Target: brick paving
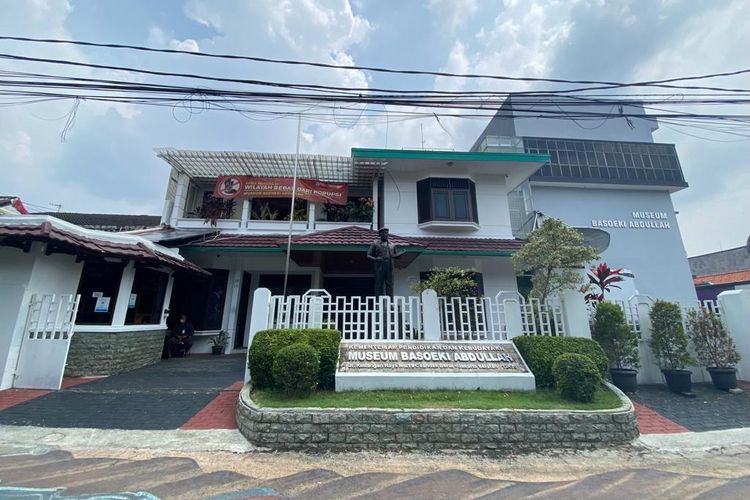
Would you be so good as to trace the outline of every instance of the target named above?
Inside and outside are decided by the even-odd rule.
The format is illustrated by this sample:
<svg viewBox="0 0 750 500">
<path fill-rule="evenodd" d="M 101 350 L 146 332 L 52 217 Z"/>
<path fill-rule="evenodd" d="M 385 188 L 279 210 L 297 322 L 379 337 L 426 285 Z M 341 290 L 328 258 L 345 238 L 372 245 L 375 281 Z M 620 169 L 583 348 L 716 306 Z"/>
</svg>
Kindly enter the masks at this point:
<svg viewBox="0 0 750 500">
<path fill-rule="evenodd" d="M 661 434 L 674 433 L 689 432 L 687 428 L 673 422 L 660 414 L 641 404 L 634 402 L 634 405 L 638 427 L 641 434 Z"/>
<path fill-rule="evenodd" d="M 215 398 L 182 426 L 181 429 L 186 430 L 217 429 L 237 429 L 236 414 L 236 408 L 240 391 L 243 385 L 243 381 L 238 381 L 225 389 Z"/>
<path fill-rule="evenodd" d="M 40 397 L 50 393 L 52 391 L 45 390 L 23 389 L 9 389 L 0 391 L 0 411 L 4 410 Z"/>
<path fill-rule="evenodd" d="M 222 408 L 222 412 L 212 410 L 211 415 L 224 418 L 217 425 L 226 425 L 227 397 L 222 394 L 243 378 L 245 355 L 213 356 L 194 355 L 189 357 L 164 360 L 158 364 L 105 378 L 91 379 L 78 379 L 70 382 L 61 391 L 44 391 L 24 396 L 13 394 L 5 396 L 0 392 L 0 402 L 5 398 L 8 402 L 4 408 L 0 405 L 0 424 L 79 428 L 125 429 L 157 430 L 178 429 L 221 395 L 223 404 L 217 403 L 211 409 Z M 204 420 L 202 429 L 209 424 Z"/>
<path fill-rule="evenodd" d="M 693 390 L 696 398 L 687 398 L 669 391 L 665 385 L 639 385 L 637 393 L 631 395 L 631 399 L 636 403 L 656 413 L 667 420 L 690 431 L 698 432 L 746 427 L 750 427 L 750 391 L 746 384 L 744 392 L 737 394 L 733 394 L 715 389 L 711 383 L 693 383 Z M 644 412 L 644 425 L 648 426 L 654 424 L 658 428 L 657 422 L 653 416 Z M 639 426 L 641 422 L 641 415 L 637 413 Z"/>
</svg>

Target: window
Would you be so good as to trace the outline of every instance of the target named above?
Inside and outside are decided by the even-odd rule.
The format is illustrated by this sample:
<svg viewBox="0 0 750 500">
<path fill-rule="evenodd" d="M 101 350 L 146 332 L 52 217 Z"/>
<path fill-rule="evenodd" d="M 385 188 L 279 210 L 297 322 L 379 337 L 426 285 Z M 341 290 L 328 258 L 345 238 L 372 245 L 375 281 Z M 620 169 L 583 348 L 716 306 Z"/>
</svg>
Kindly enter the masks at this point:
<svg viewBox="0 0 750 500">
<path fill-rule="evenodd" d="M 87 261 L 84 265 L 79 283 L 78 292 L 81 296 L 75 323 L 81 325 L 107 325 L 111 324 L 113 314 L 117 298 L 124 265 L 120 263 L 92 262 Z"/>
<path fill-rule="evenodd" d="M 167 273 L 144 267 L 136 267 L 133 285 L 129 299 L 125 321 L 125 325 L 140 324 L 160 324 L 162 316 L 166 288 L 169 277 Z"/>
<path fill-rule="evenodd" d="M 196 277 L 190 275 L 178 274 L 175 279 L 170 306 L 170 312 L 168 323 L 170 327 L 179 320 L 180 315 L 185 314 L 196 330 L 218 330 L 222 328 L 222 323 L 229 271 L 221 269 L 205 269 L 213 274 L 210 278 Z"/>
<path fill-rule="evenodd" d="M 419 223 L 434 221 L 461 221 L 478 223 L 475 183 L 468 179 L 431 178 L 418 181 L 417 186 L 418 217 Z"/>
</svg>

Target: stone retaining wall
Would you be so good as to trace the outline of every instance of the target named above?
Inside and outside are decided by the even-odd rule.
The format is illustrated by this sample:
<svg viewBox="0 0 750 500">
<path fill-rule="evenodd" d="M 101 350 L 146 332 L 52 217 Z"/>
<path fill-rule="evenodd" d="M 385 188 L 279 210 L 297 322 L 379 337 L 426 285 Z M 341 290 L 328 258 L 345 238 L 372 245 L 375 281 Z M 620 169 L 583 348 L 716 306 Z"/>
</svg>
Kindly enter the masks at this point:
<svg viewBox="0 0 750 500">
<path fill-rule="evenodd" d="M 64 376 L 99 376 L 116 374 L 157 363 L 161 358 L 166 330 L 161 329 L 144 331 L 128 332 L 104 332 L 100 333 L 84 332 L 76 332 L 72 337 Z"/>
<path fill-rule="evenodd" d="M 618 390 L 613 388 L 623 402 L 622 407 L 611 410 L 584 411 L 562 410 L 548 411 L 534 410 L 407 410 L 294 408 L 290 409 L 260 408 L 250 398 L 248 385 L 241 393 L 237 409 L 237 421 L 240 432 L 254 445 L 283 450 L 344 451 L 368 449 L 374 450 L 424 451 L 457 450 L 483 452 L 524 452 L 548 449 L 583 449 L 626 444 L 639 436 L 633 407 L 629 399 Z"/>
</svg>

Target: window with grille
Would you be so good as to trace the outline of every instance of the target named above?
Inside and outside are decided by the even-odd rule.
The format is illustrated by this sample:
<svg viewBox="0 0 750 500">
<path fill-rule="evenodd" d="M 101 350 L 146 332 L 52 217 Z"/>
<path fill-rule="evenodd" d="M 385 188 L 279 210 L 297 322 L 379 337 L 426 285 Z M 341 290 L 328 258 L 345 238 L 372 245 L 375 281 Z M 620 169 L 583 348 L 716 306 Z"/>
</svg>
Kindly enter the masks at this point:
<svg viewBox="0 0 750 500">
<path fill-rule="evenodd" d="M 419 223 L 434 221 L 478 222 L 476 199 L 476 191 L 474 182 L 468 179 L 444 178 L 429 178 L 418 181 L 417 186 L 418 216 Z"/>
</svg>

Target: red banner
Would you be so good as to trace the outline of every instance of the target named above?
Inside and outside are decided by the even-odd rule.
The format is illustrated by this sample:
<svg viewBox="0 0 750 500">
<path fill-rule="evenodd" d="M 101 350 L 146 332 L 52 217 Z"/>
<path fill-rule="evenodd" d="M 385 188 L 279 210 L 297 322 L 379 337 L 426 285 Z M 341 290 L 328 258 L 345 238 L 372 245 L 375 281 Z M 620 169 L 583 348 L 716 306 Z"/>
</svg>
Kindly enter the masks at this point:
<svg viewBox="0 0 750 500">
<path fill-rule="evenodd" d="M 217 180 L 214 191 L 214 197 L 233 199 L 238 198 L 292 198 L 293 178 L 242 176 L 220 176 Z M 307 179 L 297 179 L 296 192 L 297 197 L 311 202 L 346 205 L 348 193 L 348 185 L 341 183 L 330 183 Z"/>
</svg>

